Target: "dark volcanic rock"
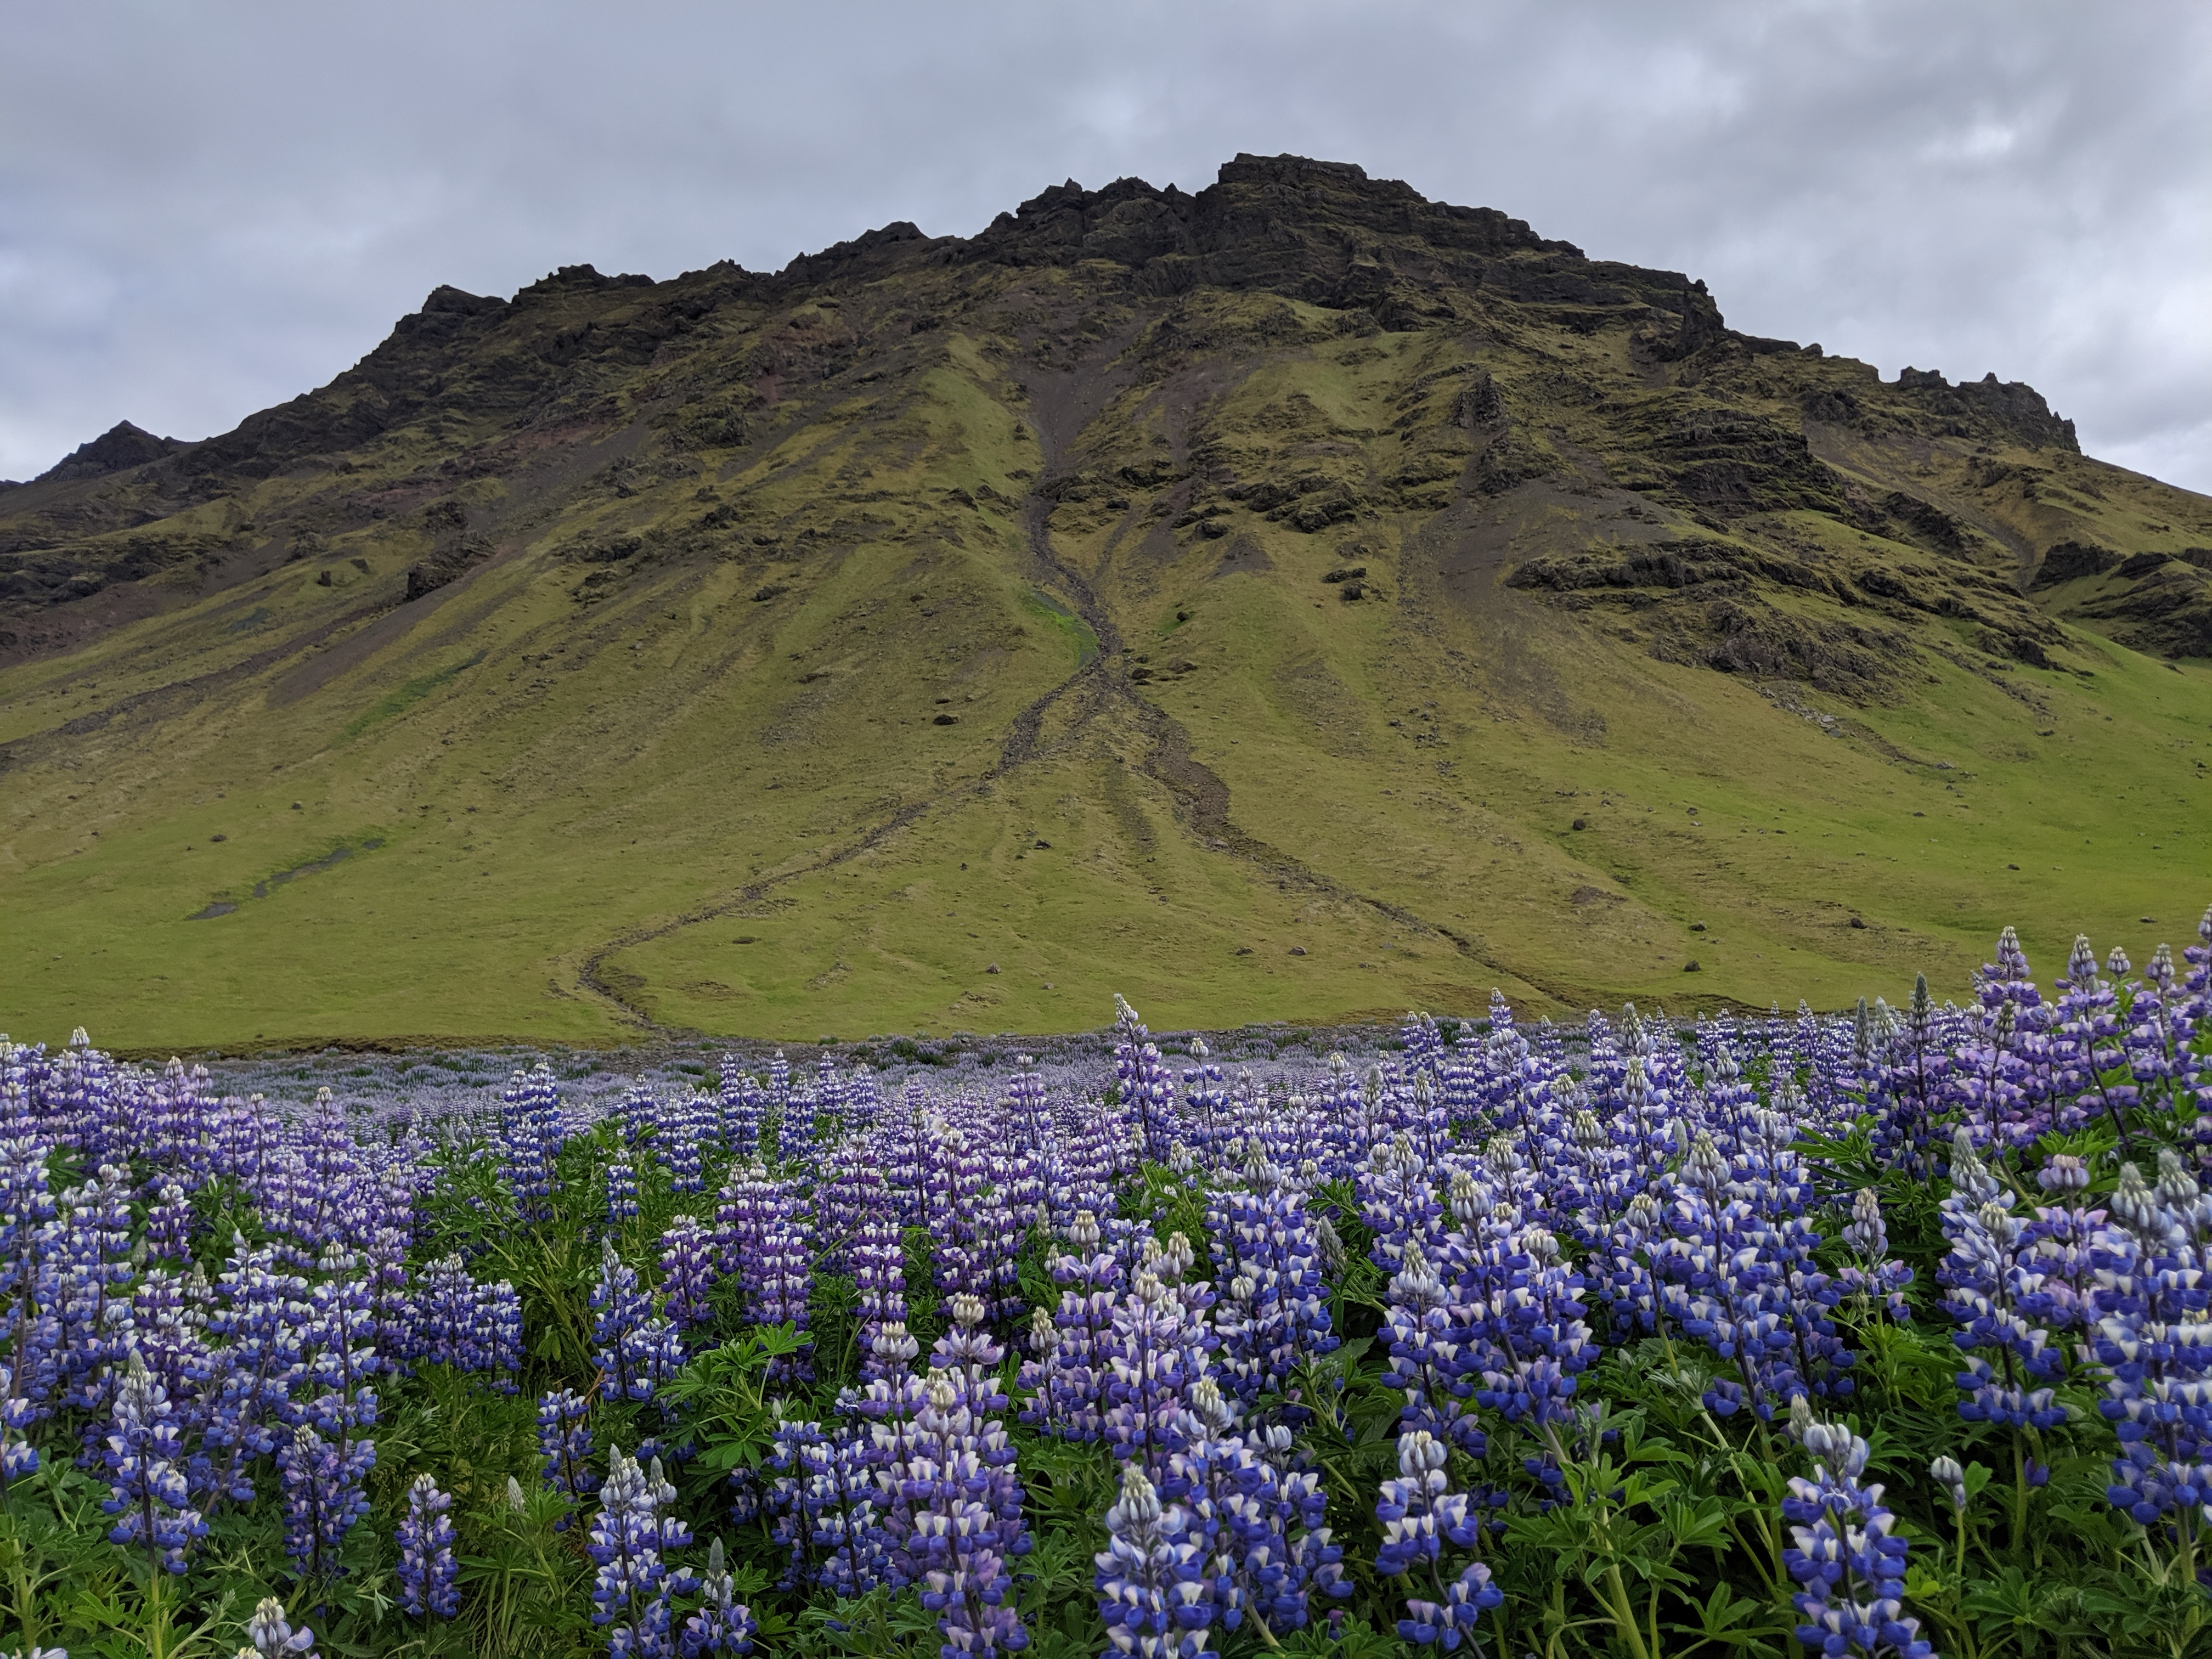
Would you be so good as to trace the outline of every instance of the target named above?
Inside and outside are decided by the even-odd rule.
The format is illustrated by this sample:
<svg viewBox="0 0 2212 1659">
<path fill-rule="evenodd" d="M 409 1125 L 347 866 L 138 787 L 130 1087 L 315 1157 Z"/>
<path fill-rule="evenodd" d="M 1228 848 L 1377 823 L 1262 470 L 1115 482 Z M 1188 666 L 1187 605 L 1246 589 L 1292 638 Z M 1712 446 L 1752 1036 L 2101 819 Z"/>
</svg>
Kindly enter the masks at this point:
<svg viewBox="0 0 2212 1659">
<path fill-rule="evenodd" d="M 85 444 L 33 482 L 56 483 L 97 477 L 163 459 L 184 447 L 174 440 L 159 437 L 125 420 L 98 438 Z"/>
<path fill-rule="evenodd" d="M 455 543 L 411 565 L 407 573 L 403 601 L 410 601 L 447 584 L 490 557 L 495 550 L 489 538 L 480 535 L 464 535 Z"/>
<path fill-rule="evenodd" d="M 2054 544 L 2045 552 L 2031 586 L 2037 588 L 2049 587 L 2082 576 L 2099 574 L 2118 567 L 2123 562 L 2121 554 L 2094 544 L 2069 540 Z"/>
</svg>

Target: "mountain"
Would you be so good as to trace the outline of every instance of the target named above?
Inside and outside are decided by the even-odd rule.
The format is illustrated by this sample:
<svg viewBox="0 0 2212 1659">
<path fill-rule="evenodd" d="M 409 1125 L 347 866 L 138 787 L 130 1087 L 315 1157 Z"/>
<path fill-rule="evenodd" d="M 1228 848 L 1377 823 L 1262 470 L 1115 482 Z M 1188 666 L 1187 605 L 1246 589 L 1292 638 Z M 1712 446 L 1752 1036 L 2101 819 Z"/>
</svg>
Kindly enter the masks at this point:
<svg viewBox="0 0 2212 1659">
<path fill-rule="evenodd" d="M 2048 958 L 2084 917 L 2136 956 L 2191 931 L 2212 863 L 2203 810 L 2212 736 L 2212 501 L 2094 460 L 2031 387 L 1869 365 L 1731 330 L 1701 282 L 1590 258 L 1498 212 L 1437 204 L 1345 164 L 1241 155 L 1196 196 L 1133 181 L 1049 189 L 968 240 L 895 223 L 764 275 L 726 264 L 664 282 L 568 266 L 504 301 L 443 288 L 331 384 L 191 445 L 120 427 L 0 501 L 0 1006 L 21 1038 L 85 1023 L 125 1046 L 519 1036 L 594 1042 L 657 1026 L 759 1036 L 1087 1028 L 1125 991 L 1157 1026 L 1480 1010 L 1494 988 L 1534 1012 L 1656 1000 L 1675 1012 L 1899 994 L 1917 969 L 1954 994 L 2006 921 Z"/>
</svg>

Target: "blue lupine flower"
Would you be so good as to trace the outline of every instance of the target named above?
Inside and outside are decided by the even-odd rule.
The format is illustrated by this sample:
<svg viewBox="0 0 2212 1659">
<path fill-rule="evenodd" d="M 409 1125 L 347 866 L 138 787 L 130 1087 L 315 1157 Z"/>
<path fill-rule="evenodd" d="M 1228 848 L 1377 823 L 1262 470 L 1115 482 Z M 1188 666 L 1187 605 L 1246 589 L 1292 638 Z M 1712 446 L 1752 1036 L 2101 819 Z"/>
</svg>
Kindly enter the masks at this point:
<svg viewBox="0 0 2212 1659">
<path fill-rule="evenodd" d="M 117 1545 L 144 1547 L 162 1568 L 174 1575 L 185 1572 L 186 1547 L 207 1533 L 207 1523 L 190 1503 L 190 1486 L 181 1468 L 182 1453 L 166 1392 L 153 1378 L 134 1347 L 129 1351 L 126 1374 L 115 1393 L 113 1431 L 106 1439 L 103 1460 L 111 1477 L 111 1497 L 101 1504 L 104 1513 L 120 1517 L 107 1535 Z"/>
<path fill-rule="evenodd" d="M 1783 1510 L 1793 1525 L 1794 1546 L 1784 1551 L 1784 1567 L 1802 1588 L 1794 1602 L 1804 1621 L 1795 1632 L 1802 1644 L 1836 1659 L 1856 1654 L 1869 1659 L 1930 1659 L 1933 1646 L 1918 1636 L 1918 1621 L 1901 1611 L 1908 1543 L 1894 1533 L 1894 1517 L 1881 1505 L 1882 1486 L 1859 1484 L 1869 1455 L 1866 1443 L 1844 1428 L 1808 1420 L 1802 1439 L 1815 1461 L 1814 1479 L 1792 1478 Z"/>
<path fill-rule="evenodd" d="M 401 1611 L 411 1616 L 453 1619 L 459 1611 L 458 1565 L 453 1552 L 454 1533 L 446 1512 L 453 1502 L 450 1495 L 440 1490 L 430 1475 L 418 1475 L 409 1488 L 407 1512 L 398 1526 Z"/>
<path fill-rule="evenodd" d="M 351 1528 L 368 1513 L 369 1504 L 362 1488 L 368 1469 L 374 1465 L 376 1448 L 372 1441 L 326 1443 L 304 1421 L 278 1446 L 276 1457 L 283 1492 L 286 1551 L 303 1580 L 320 1581 L 338 1572 L 337 1555 Z"/>
<path fill-rule="evenodd" d="M 702 1582 L 702 1599 L 701 1607 L 689 1616 L 677 1638 L 679 1659 L 699 1659 L 699 1656 L 750 1653 L 757 1624 L 747 1606 L 735 1602 L 733 1577 L 726 1567 L 722 1542 L 718 1535 L 710 1547 L 708 1565 Z"/>
<path fill-rule="evenodd" d="M 1114 1649 L 1168 1659 L 1192 1659 L 1203 1650 L 1213 1610 L 1200 1546 L 1188 1540 L 1189 1514 L 1180 1504 L 1163 1504 L 1139 1462 L 1124 1464 L 1121 1498 L 1105 1514 L 1109 1547 L 1096 1556 L 1096 1586 L 1101 1614 Z"/>
<path fill-rule="evenodd" d="M 295 1629 L 289 1622 L 282 1602 L 271 1596 L 262 1598 L 246 1625 L 246 1633 L 253 1652 L 262 1659 L 314 1659 L 312 1650 L 314 1638 L 313 1630 L 303 1625 Z"/>
<path fill-rule="evenodd" d="M 672 1652 L 671 1597 L 690 1594 L 698 1582 L 678 1569 L 672 1571 L 665 1555 L 690 1542 L 689 1529 L 679 1521 L 658 1512 L 675 1498 L 674 1488 L 665 1480 L 657 1456 L 646 1469 L 617 1448 L 611 1453 L 609 1474 L 600 1489 L 601 1514 L 591 1529 L 586 1550 L 598 1569 L 592 1593 L 594 1625 L 611 1626 L 610 1651 L 616 1658 L 658 1659 Z"/>
</svg>

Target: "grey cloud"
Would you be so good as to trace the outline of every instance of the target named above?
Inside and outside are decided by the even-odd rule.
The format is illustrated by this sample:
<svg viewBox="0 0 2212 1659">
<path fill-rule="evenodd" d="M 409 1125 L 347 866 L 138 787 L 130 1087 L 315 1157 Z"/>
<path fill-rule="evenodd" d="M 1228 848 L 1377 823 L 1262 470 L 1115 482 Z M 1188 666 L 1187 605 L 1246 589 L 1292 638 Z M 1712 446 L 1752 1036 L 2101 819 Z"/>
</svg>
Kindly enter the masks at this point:
<svg viewBox="0 0 2212 1659">
<path fill-rule="evenodd" d="M 2212 15 L 2197 4 L 1753 3 L 1694 6 L 1399 3 L 823 5 L 180 5 L 143 3 L 14 5 L 0 65 L 0 475 L 27 477 L 119 418 L 193 438 L 326 379 L 367 349 L 438 283 L 504 294 L 563 263 L 669 275 L 727 257 L 759 269 L 896 218 L 964 234 L 1049 183 L 1137 175 L 1197 189 L 1238 149 L 1349 159 L 1440 198 L 1496 206 L 1598 254 L 1705 276 L 1733 323 L 1876 362 L 2032 380 L 2103 457 L 2212 491 L 2212 147 L 2205 130 Z"/>
</svg>

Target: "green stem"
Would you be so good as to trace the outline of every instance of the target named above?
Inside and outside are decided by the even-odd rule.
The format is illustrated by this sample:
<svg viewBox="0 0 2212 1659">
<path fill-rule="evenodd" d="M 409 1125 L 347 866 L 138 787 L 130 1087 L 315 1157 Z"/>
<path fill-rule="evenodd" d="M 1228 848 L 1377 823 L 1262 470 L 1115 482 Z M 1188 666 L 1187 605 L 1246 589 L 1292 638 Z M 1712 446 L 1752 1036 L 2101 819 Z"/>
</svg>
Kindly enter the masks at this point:
<svg viewBox="0 0 2212 1659">
<path fill-rule="evenodd" d="M 1652 1650 L 1646 1645 L 1640 1625 L 1625 1588 L 1625 1584 L 1618 1563 L 1608 1564 L 1605 1577 L 1608 1601 L 1614 1626 L 1630 1645 L 1633 1659 L 1653 1659 Z"/>
<path fill-rule="evenodd" d="M 157 1561 L 147 1591 L 150 1608 L 148 1637 L 149 1659 L 167 1659 L 167 1649 L 166 1620 L 162 1607 L 161 1585 L 162 1574 Z"/>
</svg>

